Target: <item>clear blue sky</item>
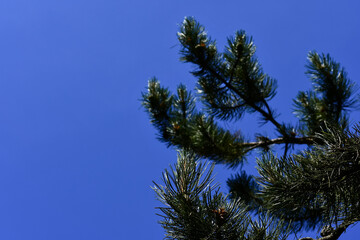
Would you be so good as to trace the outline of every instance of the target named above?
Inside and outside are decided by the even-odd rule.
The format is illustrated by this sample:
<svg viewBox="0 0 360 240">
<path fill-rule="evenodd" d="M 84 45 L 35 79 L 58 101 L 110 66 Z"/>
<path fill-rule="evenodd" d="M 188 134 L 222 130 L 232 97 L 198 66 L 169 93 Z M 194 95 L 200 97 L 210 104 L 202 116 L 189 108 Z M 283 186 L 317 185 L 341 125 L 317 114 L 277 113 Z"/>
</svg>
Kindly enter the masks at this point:
<svg viewBox="0 0 360 240">
<path fill-rule="evenodd" d="M 176 161 L 176 153 L 156 140 L 155 132 L 142 108 L 139 99 L 150 77 L 157 76 L 163 84 L 173 90 L 181 82 L 193 88 L 194 80 L 188 72 L 192 67 L 178 61 L 177 29 L 185 16 L 193 16 L 206 26 L 209 34 L 217 40 L 219 49 L 224 49 L 225 39 L 237 30 L 243 29 L 253 36 L 258 49 L 257 54 L 266 72 L 278 80 L 278 94 L 270 104 L 278 109 L 280 121 L 295 121 L 291 114 L 292 100 L 298 90 L 308 90 L 311 84 L 304 75 L 307 52 L 313 50 L 329 53 L 347 69 L 350 78 L 359 84 L 360 74 L 359 64 L 360 48 L 360 4 L 355 0 L 284 1 L 231 0 L 227 1 L 111 0 L 1 0 L 0 6 L 0 240 L 68 240 L 163 239 L 163 229 L 156 223 L 158 219 L 154 207 L 159 205 L 151 188 L 152 180 L 159 180 L 163 169 Z M 249 135 L 259 126 L 251 119 L 246 118 L 240 123 L 231 125 L 233 129 L 242 128 Z M 360 227 L 356 227 L 347 232 L 341 239 L 359 239 Z M 224 183 L 229 172 L 218 166 L 218 181 Z M 359 113 L 354 113 L 351 118 L 353 122 L 359 120 Z"/>
</svg>

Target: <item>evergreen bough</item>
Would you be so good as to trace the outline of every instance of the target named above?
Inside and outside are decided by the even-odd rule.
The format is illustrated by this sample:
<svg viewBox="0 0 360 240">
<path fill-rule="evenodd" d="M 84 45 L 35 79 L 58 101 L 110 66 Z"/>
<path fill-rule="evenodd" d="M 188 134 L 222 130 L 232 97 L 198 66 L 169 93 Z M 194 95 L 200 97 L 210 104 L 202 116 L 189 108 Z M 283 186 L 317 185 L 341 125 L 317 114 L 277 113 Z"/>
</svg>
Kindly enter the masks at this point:
<svg viewBox="0 0 360 240">
<path fill-rule="evenodd" d="M 269 103 L 276 93 L 276 80 L 265 74 L 255 54 L 255 46 L 252 39 L 243 31 L 236 32 L 235 36 L 228 39 L 228 45 L 223 53 L 218 52 L 215 41 L 208 37 L 204 28 L 194 19 L 188 16 L 182 24 L 178 36 L 181 47 L 180 52 L 182 61 L 192 63 L 195 67 L 192 73 L 198 80 L 196 97 L 183 85 L 179 85 L 176 95 L 163 87 L 156 78 L 150 79 L 147 91 L 142 96 L 142 102 L 148 113 L 152 123 L 158 131 L 158 139 L 168 146 L 179 149 L 178 162 L 174 168 L 163 173 L 164 186 L 156 184 L 154 188 L 160 200 L 165 206 L 159 208 L 163 217 L 161 223 L 165 230 L 167 239 L 215 239 L 219 240 L 232 239 L 287 239 L 291 233 L 296 236 L 301 230 L 317 229 L 320 233 L 319 240 L 337 240 L 347 228 L 360 220 L 360 157 L 360 127 L 356 126 L 350 132 L 348 112 L 357 104 L 354 97 L 355 85 L 349 79 L 344 69 L 328 55 L 312 52 L 308 54 L 307 74 L 314 85 L 312 90 L 300 91 L 294 100 L 294 112 L 299 121 L 297 125 L 278 121 L 278 116 Z M 212 185 L 213 179 L 211 175 L 213 164 L 207 172 L 205 165 L 200 163 L 200 159 L 208 159 L 214 163 L 224 164 L 230 167 L 239 167 L 254 149 L 263 150 L 256 162 L 259 176 L 255 177 L 241 171 L 227 181 L 230 191 L 229 196 L 224 196 L 216 185 Z M 256 132 L 253 140 L 247 139 L 238 132 L 234 133 L 221 126 L 218 122 L 239 120 L 246 114 L 259 113 L 261 124 L 270 123 L 274 128 L 276 138 L 271 138 Z M 283 145 L 284 152 L 277 156 L 270 147 L 274 145 Z M 288 152 L 297 145 L 304 145 L 306 150 Z M 196 108 L 196 100 L 201 100 L 202 109 Z"/>
</svg>

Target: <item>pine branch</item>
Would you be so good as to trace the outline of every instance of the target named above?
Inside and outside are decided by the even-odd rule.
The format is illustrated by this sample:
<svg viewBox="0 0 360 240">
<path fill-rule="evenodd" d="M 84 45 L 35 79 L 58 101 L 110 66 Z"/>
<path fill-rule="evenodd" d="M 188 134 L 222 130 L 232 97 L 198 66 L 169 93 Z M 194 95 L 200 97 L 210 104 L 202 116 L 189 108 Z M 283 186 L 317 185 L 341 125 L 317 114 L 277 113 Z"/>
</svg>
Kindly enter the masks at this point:
<svg viewBox="0 0 360 240">
<path fill-rule="evenodd" d="M 164 187 L 155 183 L 154 189 L 158 196 L 158 199 L 166 206 L 159 208 L 164 215 L 160 215 L 164 218 L 160 222 L 166 231 L 167 239 L 181 239 L 198 240 L 202 239 L 215 240 L 246 240 L 245 235 L 249 225 L 249 217 L 245 206 L 237 200 L 229 202 L 224 195 L 220 193 L 217 185 L 212 184 L 214 179 L 212 175 L 214 164 L 207 170 L 208 164 L 204 164 L 196 161 L 195 155 L 185 151 L 179 151 L 177 164 L 169 171 L 165 170 L 163 177 Z"/>
<path fill-rule="evenodd" d="M 261 194 L 268 209 L 274 214 L 280 216 L 289 216 L 289 219 L 296 219 L 300 216 L 302 222 L 314 227 L 318 224 L 335 224 L 351 222 L 356 219 L 360 212 L 359 195 L 358 187 L 360 183 L 359 173 L 360 171 L 359 155 L 360 149 L 360 130 L 358 125 L 353 132 L 344 132 L 338 129 L 325 129 L 323 133 L 316 136 L 322 144 L 315 144 L 314 148 L 288 158 L 278 159 L 271 154 L 267 157 L 258 160 L 258 170 L 261 176 L 259 180 L 263 187 Z"/>
<path fill-rule="evenodd" d="M 278 122 L 275 119 L 271 112 L 271 110 L 266 100 L 262 98 L 262 101 L 266 107 L 268 111 L 263 110 L 263 109 L 247 99 L 245 95 L 244 95 L 239 91 L 232 85 L 229 83 L 232 81 L 227 82 L 217 71 L 206 65 L 199 65 L 204 69 L 206 69 L 212 74 L 219 80 L 229 89 L 236 93 L 240 98 L 244 100 L 245 103 L 256 111 L 260 113 L 264 118 L 274 124 L 277 129 L 281 129 L 282 125 Z"/>
<path fill-rule="evenodd" d="M 207 170 L 208 165 L 196 161 L 195 155 L 185 151 L 179 151 L 177 164 L 170 171 L 166 170 L 163 174 L 163 178 L 164 186 L 155 183 L 154 189 L 157 194 L 158 198 L 165 206 L 157 208 L 162 212 L 161 218 L 163 218 L 160 222 L 166 231 L 166 239 L 178 240 L 182 239 L 193 240 L 256 240 L 262 239 L 271 240 L 285 240 L 288 236 L 290 232 L 285 222 L 271 216 L 265 212 L 260 213 L 257 220 L 251 220 L 249 215 L 247 206 L 242 203 L 240 199 L 234 199 L 230 201 L 224 195 L 219 192 L 219 188 L 212 184 L 213 180 L 212 173 L 214 164 Z"/>
<path fill-rule="evenodd" d="M 298 240 L 337 240 L 346 230 L 349 226 L 359 221 L 360 221 L 360 218 L 356 218 L 356 219 L 351 220 L 353 221 L 345 222 L 341 223 L 338 227 L 325 235 L 317 239 L 316 239 L 309 237 L 305 237 Z M 323 231 L 325 229 L 324 227 Z M 325 227 L 327 227 L 326 225 Z"/>
<path fill-rule="evenodd" d="M 282 138 L 269 139 L 263 140 L 265 141 L 252 142 L 240 143 L 239 145 L 242 147 L 246 147 L 248 152 L 256 148 L 261 148 L 269 146 L 275 144 L 296 144 L 303 145 L 301 144 L 313 145 L 315 142 L 316 141 L 314 137 L 308 137 L 288 138 L 280 137 Z"/>
<path fill-rule="evenodd" d="M 267 76 L 263 73 L 257 61 L 253 56 L 255 49 L 251 40 L 248 40 L 244 32 L 238 32 L 236 37 L 238 42 L 232 43 L 229 39 L 229 48 L 227 56 L 228 60 L 231 58 L 229 55 L 236 57 L 231 65 L 230 76 L 227 76 L 222 55 L 218 54 L 214 43 L 207 37 L 203 27 L 192 18 L 186 18 L 179 34 L 179 40 L 182 45 L 181 53 L 183 56 L 181 59 L 186 62 L 190 62 L 198 66 L 198 70 L 193 72 L 196 77 L 212 76 L 223 84 L 229 90 L 239 96 L 244 103 L 255 111 L 260 113 L 266 121 L 271 121 L 280 132 L 282 125 L 276 121 L 268 104 L 265 97 L 270 98 L 274 95 L 274 89 L 270 90 L 272 87 L 272 82 L 267 82 L 264 86 L 263 82 Z M 241 68 L 244 74 L 236 77 L 244 79 L 244 82 L 239 82 L 242 87 L 251 89 L 262 94 L 251 93 L 249 96 L 235 87 L 232 83 L 236 69 L 240 63 L 240 58 L 243 58 Z M 267 112 L 263 109 L 257 104 L 262 104 L 266 106 Z"/>
</svg>

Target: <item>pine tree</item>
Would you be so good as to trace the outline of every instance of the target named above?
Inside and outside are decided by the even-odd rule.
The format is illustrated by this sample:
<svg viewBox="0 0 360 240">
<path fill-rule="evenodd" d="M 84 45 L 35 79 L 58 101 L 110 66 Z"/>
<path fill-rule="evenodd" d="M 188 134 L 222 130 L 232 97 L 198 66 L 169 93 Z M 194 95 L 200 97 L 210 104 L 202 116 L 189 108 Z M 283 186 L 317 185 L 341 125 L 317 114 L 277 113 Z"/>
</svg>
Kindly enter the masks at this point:
<svg viewBox="0 0 360 240">
<path fill-rule="evenodd" d="M 299 121 L 296 126 L 279 121 L 276 113 L 269 103 L 276 93 L 276 80 L 265 74 L 255 54 L 255 46 L 252 39 L 243 31 L 239 31 L 227 41 L 228 45 L 224 53 L 218 52 L 215 41 L 208 37 L 204 28 L 194 18 L 185 18 L 178 34 L 180 44 L 181 61 L 192 63 L 196 67 L 192 73 L 197 79 L 197 92 L 196 97 L 183 85 L 179 85 L 176 95 L 162 86 L 155 77 L 149 81 L 147 92 L 143 93 L 142 102 L 148 113 L 152 123 L 158 131 L 158 139 L 168 146 L 179 149 L 178 162 L 172 170 L 163 172 L 164 187 L 156 183 L 154 189 L 165 206 L 160 208 L 163 218 L 162 225 L 166 231 L 167 239 L 284 239 L 303 230 L 316 229 L 320 232 L 319 240 L 336 240 L 347 228 L 360 220 L 360 173 L 360 126 L 355 126 L 351 131 L 349 125 L 349 111 L 355 107 L 356 101 L 354 97 L 355 85 L 348 78 L 344 68 L 328 55 L 312 52 L 308 54 L 307 74 L 314 85 L 312 90 L 299 92 L 294 101 L 295 114 Z M 244 170 L 227 180 L 230 190 L 229 195 L 225 196 L 213 182 L 211 175 L 214 164 L 224 164 L 230 167 L 239 167 L 255 148 L 262 151 L 256 161 L 259 176 L 250 176 Z M 244 114 L 260 114 L 260 124 L 270 123 L 273 127 L 276 137 L 272 139 L 257 132 L 252 140 L 247 139 L 238 132 L 234 133 L 221 126 L 220 122 L 241 120 Z M 208 172 L 203 163 L 205 158 L 213 162 Z M 275 145 L 284 147 L 284 151 L 276 155 Z M 300 145 L 306 150 L 290 151 Z M 202 108 L 196 107 L 196 100 L 200 100 Z"/>
</svg>

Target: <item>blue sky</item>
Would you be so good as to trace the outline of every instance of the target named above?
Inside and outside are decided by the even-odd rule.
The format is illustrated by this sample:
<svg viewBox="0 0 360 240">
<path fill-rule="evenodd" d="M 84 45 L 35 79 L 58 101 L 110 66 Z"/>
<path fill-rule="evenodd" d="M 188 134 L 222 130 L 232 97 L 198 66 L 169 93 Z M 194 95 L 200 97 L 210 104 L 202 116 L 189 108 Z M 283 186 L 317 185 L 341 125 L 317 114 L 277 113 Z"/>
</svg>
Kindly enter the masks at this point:
<svg viewBox="0 0 360 240">
<path fill-rule="evenodd" d="M 176 161 L 176 153 L 156 140 L 155 132 L 139 101 L 149 78 L 155 76 L 172 90 L 181 82 L 193 88 L 195 79 L 188 73 L 192 67 L 179 62 L 176 32 L 184 16 L 193 16 L 203 24 L 212 38 L 217 40 L 219 49 L 223 51 L 226 38 L 241 28 L 252 35 L 257 46 L 257 55 L 266 73 L 278 80 L 278 95 L 270 102 L 281 114 L 279 120 L 294 122 L 292 114 L 292 99 L 299 90 L 307 90 L 312 86 L 304 74 L 307 53 L 312 50 L 329 53 L 345 67 L 351 79 L 359 84 L 360 20 L 358 1 L 308 1 L 247 1 L 237 0 L 215 1 L 190 1 L 70 0 L 2 0 L 0 6 L 0 238 L 5 240 L 122 239 L 163 239 L 163 229 L 158 225 L 155 207 L 159 205 L 151 188 L 152 180 L 159 181 L 163 169 Z M 232 129 L 242 129 L 248 136 L 260 127 L 254 121 L 254 116 L 248 116 L 239 123 L 231 124 Z M 223 186 L 228 174 L 235 173 L 217 165 L 217 179 Z M 355 227 L 347 232 L 341 239 L 356 239 L 360 231 L 360 227 Z M 354 113 L 351 118 L 354 123 L 359 120 L 359 113 Z M 249 163 L 246 167 L 251 172 L 254 166 Z"/>
</svg>

